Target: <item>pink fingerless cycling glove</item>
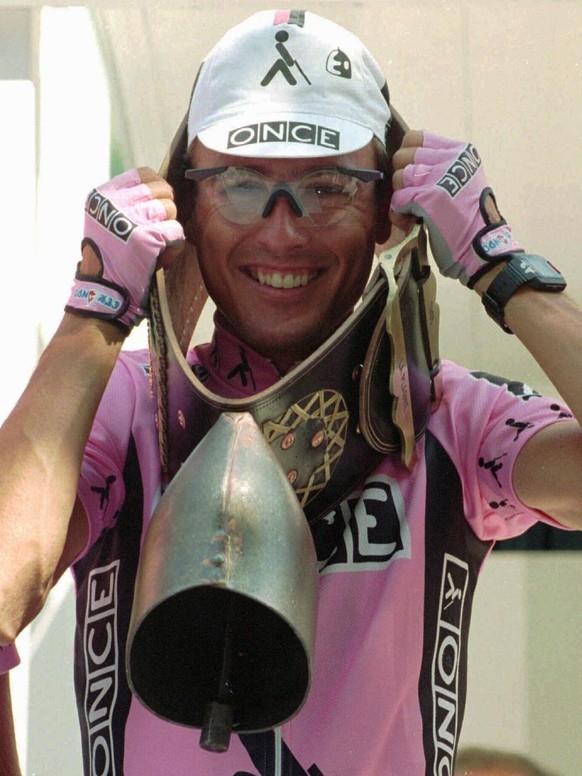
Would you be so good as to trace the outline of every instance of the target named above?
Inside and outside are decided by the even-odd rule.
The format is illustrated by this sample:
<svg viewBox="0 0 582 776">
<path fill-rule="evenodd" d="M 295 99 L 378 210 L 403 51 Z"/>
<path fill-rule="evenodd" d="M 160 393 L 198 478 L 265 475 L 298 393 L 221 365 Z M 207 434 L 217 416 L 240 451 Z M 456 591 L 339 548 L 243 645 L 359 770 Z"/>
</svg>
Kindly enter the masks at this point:
<svg viewBox="0 0 582 776">
<path fill-rule="evenodd" d="M 184 239 L 183 229 L 178 221 L 167 219 L 163 204 L 152 197 L 151 189 L 141 181 L 138 171 L 132 170 L 118 176 L 90 193 L 85 204 L 85 228 L 82 248 L 89 244 L 101 264 L 101 269 L 97 276 L 84 274 L 78 268 L 66 310 L 75 314 L 111 321 L 128 331 L 145 317 L 149 289 L 159 256 L 166 247 Z"/>
<path fill-rule="evenodd" d="M 465 285 L 472 287 L 478 278 L 494 264 L 504 260 L 510 252 L 523 250 L 513 237 L 511 228 L 498 212 L 494 195 L 487 182 L 479 154 L 474 146 L 425 132 L 423 146 L 416 151 L 414 163 L 404 167 L 404 188 L 394 192 L 390 206 L 396 213 L 415 215 L 423 220 L 428 230 L 431 250 L 441 273 L 446 276 L 457 278 Z"/>
</svg>

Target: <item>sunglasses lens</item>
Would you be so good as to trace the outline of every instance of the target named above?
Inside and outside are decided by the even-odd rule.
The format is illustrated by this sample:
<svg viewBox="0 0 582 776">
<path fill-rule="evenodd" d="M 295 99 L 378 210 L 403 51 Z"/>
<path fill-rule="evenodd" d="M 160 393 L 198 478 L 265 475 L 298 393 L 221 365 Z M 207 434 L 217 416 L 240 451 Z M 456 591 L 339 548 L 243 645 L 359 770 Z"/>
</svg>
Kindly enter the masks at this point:
<svg viewBox="0 0 582 776">
<path fill-rule="evenodd" d="M 207 179 L 210 194 L 217 210 L 229 222 L 242 225 L 249 225 L 270 214 L 274 198 L 282 194 L 292 201 L 292 206 L 295 213 L 305 215 L 310 223 L 317 226 L 327 226 L 338 222 L 346 216 L 362 184 L 355 177 L 335 169 L 326 169 L 311 171 L 292 183 L 274 182 L 256 171 L 237 167 L 231 167 Z"/>
<path fill-rule="evenodd" d="M 214 180 L 214 197 L 217 208 L 223 217 L 234 223 L 241 224 L 248 224 L 252 223 L 260 218 L 270 191 L 270 185 L 267 178 L 256 172 L 242 168 L 228 168 L 225 172 L 217 176 Z"/>
<path fill-rule="evenodd" d="M 302 177 L 295 185 L 296 194 L 305 212 L 316 225 L 329 225 L 342 219 L 353 202 L 358 190 L 358 181 L 352 177 L 335 170 L 317 170 L 309 173 Z"/>
</svg>

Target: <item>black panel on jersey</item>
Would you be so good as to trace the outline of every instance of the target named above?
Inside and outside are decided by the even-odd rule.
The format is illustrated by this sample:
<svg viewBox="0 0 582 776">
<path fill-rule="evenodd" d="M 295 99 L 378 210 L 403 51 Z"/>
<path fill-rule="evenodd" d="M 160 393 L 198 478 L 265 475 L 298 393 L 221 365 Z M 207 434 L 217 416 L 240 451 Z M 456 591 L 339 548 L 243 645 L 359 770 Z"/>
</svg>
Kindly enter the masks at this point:
<svg viewBox="0 0 582 776">
<path fill-rule="evenodd" d="M 83 758 L 85 773 L 123 773 L 125 726 L 131 702 L 131 694 L 124 671 L 127 632 L 132 608 L 134 586 L 139 558 L 143 517 L 143 487 L 133 436 L 129 444 L 124 473 L 126 493 L 125 501 L 114 526 L 104 532 L 86 556 L 74 566 L 78 589 L 77 600 L 77 624 L 75 638 L 75 687 L 82 739 Z M 107 758 L 115 764 L 115 770 L 106 768 Z M 92 771 L 90 766 L 91 754 L 96 759 Z"/>
<path fill-rule="evenodd" d="M 426 432 L 426 451 L 427 485 L 425 519 L 425 587 L 423 656 L 419 687 L 419 699 L 423 722 L 423 736 L 426 761 L 426 776 L 432 776 L 436 773 L 453 773 L 452 765 L 464 713 L 466 689 L 467 646 L 471 608 L 478 572 L 491 543 L 479 540 L 472 531 L 464 516 L 462 486 L 459 474 L 445 450 L 431 432 Z"/>
</svg>

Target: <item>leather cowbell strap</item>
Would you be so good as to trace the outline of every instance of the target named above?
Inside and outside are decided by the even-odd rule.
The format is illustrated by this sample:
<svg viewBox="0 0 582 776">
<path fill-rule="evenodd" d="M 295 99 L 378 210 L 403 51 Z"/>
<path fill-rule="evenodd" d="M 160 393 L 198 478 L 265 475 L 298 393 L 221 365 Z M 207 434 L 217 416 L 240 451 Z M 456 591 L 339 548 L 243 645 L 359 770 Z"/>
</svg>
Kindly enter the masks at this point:
<svg viewBox="0 0 582 776">
<path fill-rule="evenodd" d="M 434 297 L 434 277 L 428 269 L 422 227 L 417 226 L 412 234 L 396 248 L 383 254 L 358 308 L 322 346 L 269 389 L 244 399 L 226 399 L 208 390 L 187 361 L 174 329 L 163 269 L 157 272 L 152 299 L 151 352 L 153 388 L 158 406 L 157 418 L 164 473 L 170 479 L 223 412 L 249 412 L 258 424 L 291 483 L 309 521 L 316 521 L 339 503 L 386 454 L 399 454 L 407 467 L 413 465 L 415 443 L 426 427 L 433 398 L 433 378 L 439 362 L 436 351 L 438 312 Z"/>
</svg>

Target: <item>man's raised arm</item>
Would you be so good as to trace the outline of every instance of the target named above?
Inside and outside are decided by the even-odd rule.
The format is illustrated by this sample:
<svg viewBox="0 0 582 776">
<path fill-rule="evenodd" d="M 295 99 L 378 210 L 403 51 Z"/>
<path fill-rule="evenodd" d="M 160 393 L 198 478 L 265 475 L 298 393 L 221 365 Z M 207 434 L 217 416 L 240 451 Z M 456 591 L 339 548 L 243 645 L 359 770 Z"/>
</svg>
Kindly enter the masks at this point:
<svg viewBox="0 0 582 776">
<path fill-rule="evenodd" d="M 83 548 L 87 538 L 87 525 L 83 508 L 76 495 L 84 449 L 100 402 L 128 331 L 145 316 L 151 278 L 161 255 L 169 247 L 174 256 L 183 243 L 183 229 L 177 221 L 172 188 L 148 168 L 127 172 L 91 192 L 87 200 L 82 257 L 63 321 L 41 357 L 25 391 L 0 430 L 0 544 L 3 553 L 0 568 L 0 646 L 10 643 L 39 611 L 56 579 Z"/>
<path fill-rule="evenodd" d="M 541 257 L 528 254 L 514 238 L 510 227 L 500 214 L 492 191 L 488 186 L 477 150 L 471 145 L 417 130 L 406 133 L 401 149 L 394 156 L 394 191 L 391 218 L 396 226 L 405 228 L 411 217 L 423 219 L 427 228 L 432 252 L 441 274 L 457 279 L 480 294 L 486 310 L 503 329 L 516 335 L 535 358 L 568 406 L 575 420 L 549 425 L 531 437 L 520 452 L 513 470 L 514 489 L 524 504 L 545 513 L 562 525 L 582 529 L 582 317 L 582 310 L 564 290 L 566 284 L 558 270 Z"/>
</svg>

